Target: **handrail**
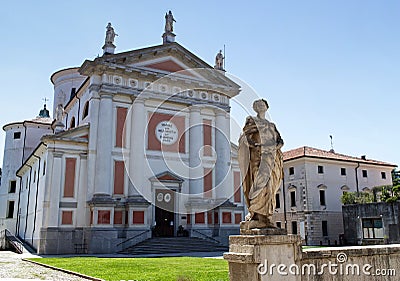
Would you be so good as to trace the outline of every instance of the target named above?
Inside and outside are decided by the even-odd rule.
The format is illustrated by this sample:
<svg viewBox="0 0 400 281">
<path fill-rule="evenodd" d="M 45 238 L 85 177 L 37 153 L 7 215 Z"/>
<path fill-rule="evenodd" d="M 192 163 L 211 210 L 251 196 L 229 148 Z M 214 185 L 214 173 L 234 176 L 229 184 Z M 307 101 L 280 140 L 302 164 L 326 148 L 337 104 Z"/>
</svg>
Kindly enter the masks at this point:
<svg viewBox="0 0 400 281">
<path fill-rule="evenodd" d="M 5 237 L 8 242 L 14 247 L 17 252 L 17 253 L 22 254 L 23 252 L 23 243 L 7 229 L 5 229 Z"/>
<path fill-rule="evenodd" d="M 149 228 L 148 230 L 146 230 L 132 237 L 117 244 L 116 246 L 119 246 L 136 238 L 143 235 L 144 234 L 151 231 Z"/>
<path fill-rule="evenodd" d="M 191 229 L 191 231 L 193 231 L 197 233 L 202 235 L 208 239 L 213 241 L 219 244 L 223 244 L 221 242 L 217 240 L 212 237 L 205 234 L 195 229 Z"/>
</svg>

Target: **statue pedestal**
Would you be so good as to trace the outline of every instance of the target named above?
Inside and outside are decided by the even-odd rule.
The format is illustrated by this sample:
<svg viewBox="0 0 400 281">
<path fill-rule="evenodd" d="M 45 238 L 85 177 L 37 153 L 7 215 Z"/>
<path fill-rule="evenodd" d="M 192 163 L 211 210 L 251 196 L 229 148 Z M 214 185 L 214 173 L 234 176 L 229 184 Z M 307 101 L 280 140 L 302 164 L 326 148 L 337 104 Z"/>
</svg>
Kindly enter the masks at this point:
<svg viewBox="0 0 400 281">
<path fill-rule="evenodd" d="M 109 44 L 106 44 L 102 47 L 103 51 L 103 55 L 112 54 L 114 54 L 116 46 L 113 44 L 107 43 Z"/>
<path fill-rule="evenodd" d="M 165 32 L 162 36 L 163 40 L 163 44 L 170 43 L 176 42 L 175 41 L 175 39 L 176 35 L 174 33 L 170 32 Z"/>
<path fill-rule="evenodd" d="M 224 259 L 228 261 L 229 265 L 229 273 L 231 281 L 244 281 L 285 280 L 296 281 L 301 280 L 301 276 L 289 273 L 290 266 L 295 265 L 300 266 L 301 252 L 301 238 L 297 235 L 275 235 L 271 233 L 279 233 L 282 229 L 255 229 L 251 230 L 243 230 L 249 233 L 256 233 L 269 232 L 269 235 L 256 235 L 258 234 L 229 236 L 229 252 L 224 254 Z M 287 267 L 284 269 L 279 267 L 281 264 Z"/>
</svg>

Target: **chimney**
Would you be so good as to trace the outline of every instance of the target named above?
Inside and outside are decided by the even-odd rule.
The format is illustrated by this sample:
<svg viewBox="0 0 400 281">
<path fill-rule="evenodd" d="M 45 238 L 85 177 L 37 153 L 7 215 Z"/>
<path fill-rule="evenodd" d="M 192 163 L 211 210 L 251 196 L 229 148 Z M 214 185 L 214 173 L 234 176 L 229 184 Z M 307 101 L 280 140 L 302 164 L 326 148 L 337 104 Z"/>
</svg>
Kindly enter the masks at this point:
<svg viewBox="0 0 400 281">
<path fill-rule="evenodd" d="M 366 160 L 366 155 L 362 155 L 361 158 L 362 160 Z"/>
</svg>

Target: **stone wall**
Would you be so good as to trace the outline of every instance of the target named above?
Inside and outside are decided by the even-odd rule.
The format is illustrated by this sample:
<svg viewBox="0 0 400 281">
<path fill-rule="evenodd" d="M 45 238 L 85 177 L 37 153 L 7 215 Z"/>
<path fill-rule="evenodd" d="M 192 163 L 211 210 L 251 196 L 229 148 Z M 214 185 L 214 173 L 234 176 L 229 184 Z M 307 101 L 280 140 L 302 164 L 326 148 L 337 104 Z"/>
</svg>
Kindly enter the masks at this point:
<svg viewBox="0 0 400 281">
<path fill-rule="evenodd" d="M 394 245 L 361 246 L 328 248 L 319 248 L 309 249 L 302 252 L 301 267 L 305 269 L 305 273 L 313 270 L 312 264 L 316 267 L 317 274 L 302 274 L 300 281 L 351 281 L 390 280 L 398 280 L 396 276 L 400 276 L 400 245 Z M 318 271 L 322 271 L 323 266 L 325 266 L 323 274 L 318 275 Z M 331 265 L 331 274 L 328 266 Z"/>
<path fill-rule="evenodd" d="M 300 281 L 347 281 L 400 280 L 395 276 L 400 276 L 400 244 L 385 245 L 341 247 L 312 248 L 305 250 L 301 250 L 301 238 L 297 235 L 239 235 L 230 237 L 230 244 L 229 253 L 225 253 L 224 257 L 229 263 L 230 281 L 263 281 L 272 280 L 277 281 L 281 280 Z"/>
<path fill-rule="evenodd" d="M 344 228 L 344 237 L 346 245 L 384 244 L 382 243 L 400 243 L 399 212 L 400 206 L 400 202 L 390 203 L 380 202 L 378 203 L 359 204 L 349 205 L 344 205 L 342 208 Z M 383 226 L 384 238 L 378 239 L 364 239 L 362 227 L 362 218 L 381 218 Z"/>
</svg>

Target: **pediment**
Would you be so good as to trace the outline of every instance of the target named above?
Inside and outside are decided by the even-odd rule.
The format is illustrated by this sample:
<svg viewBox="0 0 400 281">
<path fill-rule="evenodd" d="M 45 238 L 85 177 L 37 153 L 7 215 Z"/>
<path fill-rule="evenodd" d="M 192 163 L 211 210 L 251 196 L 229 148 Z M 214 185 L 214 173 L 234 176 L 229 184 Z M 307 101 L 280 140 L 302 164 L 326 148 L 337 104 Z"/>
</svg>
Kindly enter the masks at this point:
<svg viewBox="0 0 400 281">
<path fill-rule="evenodd" d="M 175 57 L 170 55 L 167 56 L 156 58 L 130 65 L 130 67 L 159 72 L 161 72 L 167 75 L 173 73 L 177 75 L 184 76 L 196 77 L 196 78 L 204 80 L 204 78 L 196 72 L 194 67 L 184 63 Z"/>
<path fill-rule="evenodd" d="M 159 45 L 116 54 L 106 55 L 97 58 L 93 61 L 86 60 L 80 68 L 79 72 L 83 75 L 89 76 L 95 73 L 103 73 L 108 69 L 112 71 L 125 71 L 130 73 L 138 71 L 145 75 L 167 75 L 172 74 L 185 79 L 196 80 L 201 83 L 206 83 L 220 87 L 224 87 L 233 93 L 228 96 L 233 96 L 238 93 L 240 86 L 226 76 L 224 72 L 215 69 L 210 65 L 176 42 L 163 45 Z"/>
<path fill-rule="evenodd" d="M 165 171 L 150 178 L 150 181 L 168 182 L 173 182 L 182 183 L 184 180 L 180 177 L 169 171 Z"/>
</svg>

